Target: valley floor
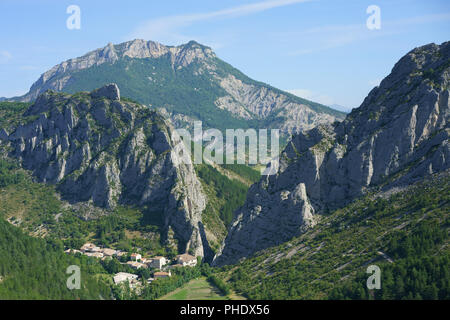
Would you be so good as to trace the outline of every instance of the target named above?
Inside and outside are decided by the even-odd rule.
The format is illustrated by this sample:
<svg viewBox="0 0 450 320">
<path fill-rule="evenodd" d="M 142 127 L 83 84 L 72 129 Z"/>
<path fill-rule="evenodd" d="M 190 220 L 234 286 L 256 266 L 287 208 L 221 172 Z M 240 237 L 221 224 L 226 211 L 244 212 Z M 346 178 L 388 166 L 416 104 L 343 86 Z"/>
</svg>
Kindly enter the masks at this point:
<svg viewBox="0 0 450 320">
<path fill-rule="evenodd" d="M 192 280 L 180 288 L 173 291 L 158 300 L 229 300 L 227 299 L 236 300 L 244 300 L 245 298 L 234 293 L 225 296 L 214 286 L 203 277 L 196 279 Z"/>
</svg>

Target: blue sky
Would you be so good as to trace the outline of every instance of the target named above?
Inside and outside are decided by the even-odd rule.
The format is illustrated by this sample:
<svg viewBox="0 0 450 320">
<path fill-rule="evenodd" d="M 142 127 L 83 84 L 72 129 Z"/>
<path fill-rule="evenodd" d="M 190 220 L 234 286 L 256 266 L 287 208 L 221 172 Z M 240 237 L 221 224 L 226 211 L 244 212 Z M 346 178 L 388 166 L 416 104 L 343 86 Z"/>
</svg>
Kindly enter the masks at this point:
<svg viewBox="0 0 450 320">
<path fill-rule="evenodd" d="M 389 73 L 396 61 L 413 48 L 431 42 L 440 43 L 450 40 L 450 1 L 445 0 L 392 0 L 388 1 L 374 0 L 240 0 L 141 1 L 23 0 L 0 0 L 0 33 L 0 96 L 9 97 L 24 94 L 43 72 L 63 61 L 104 46 L 109 42 L 118 43 L 137 38 L 156 41 L 170 45 L 185 43 L 192 39 L 212 47 L 218 56 L 253 78 L 324 104 L 338 104 L 350 109 L 359 105 L 370 90 Z M 81 8 L 81 30 L 70 30 L 66 28 L 67 7 L 74 4 Z M 369 30 L 366 26 L 367 15 L 366 10 L 369 5 L 377 5 L 381 11 L 381 30 Z"/>
</svg>

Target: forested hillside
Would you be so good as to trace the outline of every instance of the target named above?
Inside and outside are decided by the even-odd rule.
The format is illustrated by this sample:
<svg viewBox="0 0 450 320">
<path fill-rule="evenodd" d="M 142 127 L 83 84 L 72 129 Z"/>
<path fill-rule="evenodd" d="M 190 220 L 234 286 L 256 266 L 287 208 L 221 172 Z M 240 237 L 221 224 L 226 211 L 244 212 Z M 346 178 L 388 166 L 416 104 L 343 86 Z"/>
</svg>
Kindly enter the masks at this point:
<svg viewBox="0 0 450 320">
<path fill-rule="evenodd" d="M 237 265 L 222 267 L 220 274 L 235 290 L 251 299 L 423 299 L 450 299 L 450 254 L 449 245 L 450 179 L 447 171 L 396 193 L 371 193 L 343 208 L 324 216 L 317 225 L 302 235 L 279 246 L 261 251 Z M 369 276 L 366 272 L 367 267 L 373 263 L 381 268 L 381 290 L 367 290 L 366 281 Z"/>
<path fill-rule="evenodd" d="M 100 273 L 106 273 L 101 264 L 92 258 L 71 256 L 64 253 L 62 242 L 55 240 L 47 240 L 35 238 L 25 234 L 17 227 L 11 225 L 0 217 L 0 299 L 111 299 L 111 292 L 109 286 L 93 275 Z M 72 274 L 66 274 L 67 268 L 71 265 L 76 265 L 80 267 L 81 273 L 81 290 L 69 290 L 66 284 L 67 278 Z"/>
</svg>

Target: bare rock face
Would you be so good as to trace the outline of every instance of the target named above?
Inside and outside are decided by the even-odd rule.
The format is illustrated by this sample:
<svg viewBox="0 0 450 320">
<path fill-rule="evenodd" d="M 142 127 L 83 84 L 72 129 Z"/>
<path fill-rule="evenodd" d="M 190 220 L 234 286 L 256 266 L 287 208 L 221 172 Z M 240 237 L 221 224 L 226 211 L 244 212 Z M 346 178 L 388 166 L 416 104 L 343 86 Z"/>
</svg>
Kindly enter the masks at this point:
<svg viewBox="0 0 450 320">
<path fill-rule="evenodd" d="M 187 154 L 183 142 L 170 125 L 158 114 L 139 104 L 121 101 L 118 87 L 114 83 L 89 93 L 80 93 L 72 95 L 48 91 L 38 97 L 35 103 L 31 105 L 24 115 L 30 121 L 19 126 L 8 135 L 4 129 L 0 134 L 0 143 L 8 146 L 11 151 L 9 156 L 18 159 L 24 168 L 32 171 L 37 180 L 56 185 L 63 198 L 73 203 L 89 202 L 96 206 L 104 208 L 112 208 L 119 204 L 147 207 L 145 214 L 159 218 L 162 222 L 166 238 L 169 229 L 173 230 L 181 246 L 179 250 L 183 252 L 189 251 L 198 256 L 203 256 L 209 247 L 202 235 L 202 212 L 205 207 L 205 196 L 190 159 L 183 156 Z"/>
<path fill-rule="evenodd" d="M 321 125 L 303 134 L 295 135 L 281 155 L 278 175 L 264 177 L 250 188 L 245 205 L 239 209 L 223 248 L 213 262 L 217 265 L 235 263 L 259 250 L 281 243 L 299 234 L 306 228 L 313 225 L 320 214 L 343 206 L 370 189 L 389 189 L 396 186 L 409 184 L 421 179 L 426 175 L 446 170 L 450 167 L 449 121 L 450 113 L 449 89 L 450 67 L 450 41 L 440 45 L 430 44 L 413 50 L 401 59 L 394 67 L 390 75 L 383 80 L 380 85 L 372 90 L 359 108 L 353 110 L 343 122 L 332 125 Z"/>
<path fill-rule="evenodd" d="M 91 95 L 94 98 L 99 98 L 103 97 L 112 100 L 120 100 L 120 91 L 117 85 L 113 83 L 107 85 L 92 92 Z"/>
<path fill-rule="evenodd" d="M 246 119 L 257 119 L 264 120 L 272 118 L 277 118 L 281 120 L 276 121 L 276 127 L 280 132 L 290 136 L 290 135 L 311 129 L 318 125 L 325 124 L 330 124 L 336 121 L 343 120 L 343 115 L 334 115 L 324 112 L 318 112 L 313 110 L 311 106 L 292 99 L 288 94 L 270 87 L 245 82 L 237 78 L 233 75 L 219 76 L 218 74 L 217 79 L 221 86 L 228 94 L 217 99 L 215 103 L 221 109 L 227 110 L 236 117 Z"/>
</svg>

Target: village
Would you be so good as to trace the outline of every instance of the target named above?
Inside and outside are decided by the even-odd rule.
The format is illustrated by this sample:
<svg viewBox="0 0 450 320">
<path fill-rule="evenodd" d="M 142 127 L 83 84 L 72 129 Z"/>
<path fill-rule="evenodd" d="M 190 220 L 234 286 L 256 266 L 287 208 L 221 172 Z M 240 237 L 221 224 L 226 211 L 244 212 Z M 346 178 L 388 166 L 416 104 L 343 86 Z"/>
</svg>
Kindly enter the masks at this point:
<svg viewBox="0 0 450 320">
<path fill-rule="evenodd" d="M 171 269 L 181 267 L 195 267 L 197 264 L 197 258 L 191 255 L 186 253 L 178 255 L 172 260 L 162 256 L 144 257 L 138 253 L 129 253 L 125 251 L 117 250 L 109 248 L 102 248 L 92 243 L 85 243 L 79 250 L 73 249 L 68 249 L 64 251 L 68 254 L 79 254 L 104 260 L 118 258 L 121 264 L 130 266 L 133 270 L 138 270 L 142 268 L 154 270 L 153 277 L 148 278 L 147 281 L 149 284 L 155 280 L 162 278 L 167 278 L 172 276 Z M 143 280 L 139 279 L 139 275 L 126 272 L 118 272 L 113 276 L 113 280 L 116 285 L 121 284 L 128 283 L 131 288 L 135 289 L 141 286 Z"/>
</svg>

